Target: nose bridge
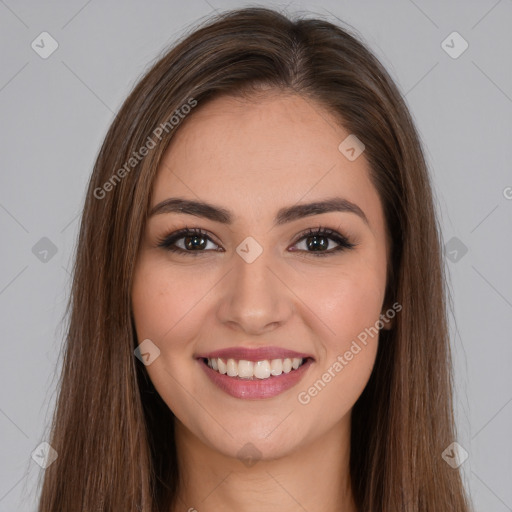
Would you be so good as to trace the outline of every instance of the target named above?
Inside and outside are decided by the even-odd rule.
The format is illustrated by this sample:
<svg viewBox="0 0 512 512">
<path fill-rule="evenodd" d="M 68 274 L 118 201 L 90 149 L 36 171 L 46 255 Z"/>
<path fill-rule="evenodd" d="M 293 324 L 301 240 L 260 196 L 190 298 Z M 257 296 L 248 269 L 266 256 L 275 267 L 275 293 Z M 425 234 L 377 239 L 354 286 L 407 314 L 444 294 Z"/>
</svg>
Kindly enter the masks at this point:
<svg viewBox="0 0 512 512">
<path fill-rule="evenodd" d="M 291 312 L 291 304 L 285 287 L 277 276 L 277 264 L 271 249 L 259 250 L 250 239 L 246 244 L 242 243 L 237 249 L 237 253 L 233 255 L 233 266 L 224 287 L 219 309 L 220 320 L 231 324 L 235 324 L 244 331 L 255 333 L 284 322 Z"/>
</svg>

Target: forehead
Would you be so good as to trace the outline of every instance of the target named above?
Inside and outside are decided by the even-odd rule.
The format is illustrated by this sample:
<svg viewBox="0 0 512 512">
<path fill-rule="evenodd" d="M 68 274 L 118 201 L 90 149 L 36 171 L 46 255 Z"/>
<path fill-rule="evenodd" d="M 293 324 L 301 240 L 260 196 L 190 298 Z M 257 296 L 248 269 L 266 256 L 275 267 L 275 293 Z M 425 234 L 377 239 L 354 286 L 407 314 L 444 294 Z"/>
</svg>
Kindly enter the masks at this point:
<svg viewBox="0 0 512 512">
<path fill-rule="evenodd" d="M 223 165 L 216 171 L 240 175 L 242 171 L 249 172 L 254 171 L 271 176 L 264 170 L 285 172 L 293 168 L 294 164 L 303 163 L 295 172 L 300 172 L 305 165 L 317 168 L 339 156 L 338 145 L 349 133 L 337 123 L 331 115 L 312 100 L 293 94 L 267 92 L 248 99 L 229 96 L 222 96 L 197 107 L 176 133 L 167 152 L 166 164 L 170 164 L 177 159 L 193 164 L 204 163 L 207 158 Z"/>
<path fill-rule="evenodd" d="M 269 93 L 248 99 L 223 96 L 199 105 L 177 130 L 163 158 L 155 180 L 152 206 L 170 196 L 188 197 L 225 205 L 236 213 L 255 216 L 267 211 L 271 216 L 282 206 L 339 195 L 359 204 L 369 218 L 381 214 L 378 195 L 369 178 L 369 166 L 363 154 L 352 162 L 337 148 L 350 134 L 328 111 L 313 100 L 295 94 Z"/>
</svg>

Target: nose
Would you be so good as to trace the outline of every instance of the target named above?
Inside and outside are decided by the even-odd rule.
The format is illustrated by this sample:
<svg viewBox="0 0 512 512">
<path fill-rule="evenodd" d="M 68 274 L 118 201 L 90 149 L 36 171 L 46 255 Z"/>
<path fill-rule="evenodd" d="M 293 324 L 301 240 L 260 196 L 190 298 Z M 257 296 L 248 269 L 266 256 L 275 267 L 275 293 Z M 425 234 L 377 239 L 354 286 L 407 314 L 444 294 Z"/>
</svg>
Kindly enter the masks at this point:
<svg viewBox="0 0 512 512">
<path fill-rule="evenodd" d="M 249 335 L 257 335 L 271 331 L 286 323 L 293 313 L 294 307 L 292 298 L 293 294 L 287 286 L 283 278 L 278 273 L 278 264 L 273 257 L 270 250 L 263 250 L 262 254 L 255 260 L 249 263 L 236 253 L 233 257 L 233 265 L 222 284 L 221 297 L 218 303 L 217 314 L 219 321 L 233 329 L 238 330 Z"/>
</svg>

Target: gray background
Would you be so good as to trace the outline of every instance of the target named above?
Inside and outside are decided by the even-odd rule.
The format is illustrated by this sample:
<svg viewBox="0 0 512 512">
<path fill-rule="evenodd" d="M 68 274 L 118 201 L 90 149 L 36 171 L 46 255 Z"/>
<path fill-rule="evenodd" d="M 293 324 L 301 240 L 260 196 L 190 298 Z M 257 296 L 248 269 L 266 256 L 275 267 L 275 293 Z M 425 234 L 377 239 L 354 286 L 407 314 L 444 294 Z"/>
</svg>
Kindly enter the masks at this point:
<svg viewBox="0 0 512 512">
<path fill-rule="evenodd" d="M 52 2 L 0 0 L 0 71 L 1 159 L 0 214 L 1 232 L 0 307 L 2 323 L 2 357 L 0 361 L 0 511 L 35 511 L 36 478 L 42 469 L 30 458 L 33 451 L 44 439 L 54 403 L 63 334 L 62 318 L 69 290 L 71 263 L 86 186 L 99 146 L 114 115 L 131 88 L 152 61 L 190 25 L 216 10 L 250 5 L 244 1 L 197 0 L 181 4 L 177 0 L 162 2 L 81 0 Z M 511 127 L 512 101 L 512 0 L 435 1 L 405 0 L 359 2 L 327 0 L 320 2 L 289 2 L 287 12 L 310 11 L 335 22 L 337 17 L 355 27 L 385 65 L 404 94 L 422 138 L 434 181 L 446 249 L 446 261 L 454 307 L 451 326 L 454 353 L 458 441 L 470 455 L 461 467 L 477 510 L 488 512 L 512 511 L 512 378 L 512 271 L 512 171 Z M 60 46 L 45 60 L 30 45 L 45 30 Z M 466 51 L 453 59 L 441 44 L 455 30 L 470 44 Z M 461 40 L 447 40 L 453 51 L 461 49 Z M 266 1 L 257 5 L 284 7 L 285 3 Z"/>
</svg>

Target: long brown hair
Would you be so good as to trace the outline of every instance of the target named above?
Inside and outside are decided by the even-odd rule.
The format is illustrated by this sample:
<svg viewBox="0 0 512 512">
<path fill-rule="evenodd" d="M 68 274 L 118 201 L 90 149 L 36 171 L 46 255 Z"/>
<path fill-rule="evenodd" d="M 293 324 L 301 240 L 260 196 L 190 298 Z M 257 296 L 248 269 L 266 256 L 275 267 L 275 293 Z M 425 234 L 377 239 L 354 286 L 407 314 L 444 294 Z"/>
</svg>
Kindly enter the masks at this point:
<svg viewBox="0 0 512 512">
<path fill-rule="evenodd" d="M 381 330 L 377 359 L 367 386 L 353 408 L 350 467 L 356 504 L 360 512 L 410 512 L 469 511 L 469 506 L 459 471 L 449 466 L 440 454 L 456 439 L 452 403 L 451 360 L 447 321 L 445 280 L 439 229 L 431 185 L 421 144 L 404 100 L 387 72 L 354 33 L 324 20 L 297 17 L 294 21 L 271 9 L 248 8 L 225 12 L 197 27 L 162 56 L 133 89 L 110 127 L 95 163 L 85 202 L 73 274 L 68 327 L 59 393 L 48 442 L 58 452 L 58 459 L 45 470 L 39 512 L 121 510 L 168 511 L 176 501 L 179 478 L 174 442 L 173 415 L 155 390 L 144 367 L 133 354 L 137 345 L 130 300 L 133 271 L 151 197 L 152 182 L 162 156 L 185 113 L 221 94 L 252 94 L 262 86 L 280 91 L 296 93 L 331 112 L 347 130 L 363 141 L 373 180 L 382 202 L 392 247 L 385 304 L 397 302 L 403 306 L 391 330 Z"/>
</svg>

